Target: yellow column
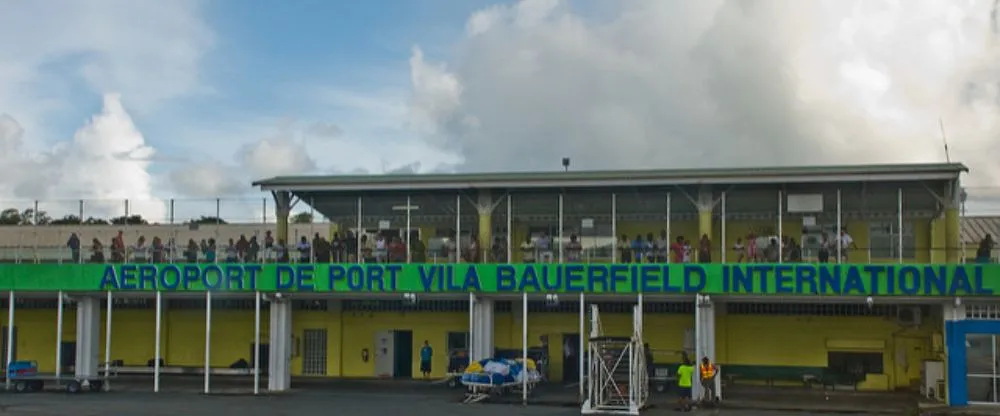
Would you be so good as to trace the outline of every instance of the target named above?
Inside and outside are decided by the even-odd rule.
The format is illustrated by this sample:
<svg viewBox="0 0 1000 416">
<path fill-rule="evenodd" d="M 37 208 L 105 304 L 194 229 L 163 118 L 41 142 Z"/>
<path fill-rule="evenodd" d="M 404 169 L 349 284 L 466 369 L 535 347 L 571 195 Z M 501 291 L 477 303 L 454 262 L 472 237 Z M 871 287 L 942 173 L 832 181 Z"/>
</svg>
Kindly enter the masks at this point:
<svg viewBox="0 0 1000 416">
<path fill-rule="evenodd" d="M 484 253 L 488 253 L 492 245 L 492 217 L 491 212 L 487 209 L 478 209 L 479 223 L 478 240 L 481 252 L 480 255 L 484 256 L 482 260 L 486 260 Z"/>
<path fill-rule="evenodd" d="M 945 210 L 945 241 L 946 255 L 945 262 L 949 264 L 959 263 L 961 254 L 960 251 L 960 217 L 958 208 L 949 208 Z"/>
<path fill-rule="evenodd" d="M 279 239 L 285 242 L 285 244 L 289 244 L 288 236 L 289 218 L 290 210 L 284 209 L 279 208 L 276 213 L 277 220 L 276 225 L 276 234 L 275 239 L 278 240 Z"/>
<path fill-rule="evenodd" d="M 702 236 L 705 235 L 712 239 L 713 233 L 712 227 L 713 223 L 712 209 L 699 209 L 698 217 L 699 219 L 699 234 L 697 237 L 699 241 Z"/>
</svg>

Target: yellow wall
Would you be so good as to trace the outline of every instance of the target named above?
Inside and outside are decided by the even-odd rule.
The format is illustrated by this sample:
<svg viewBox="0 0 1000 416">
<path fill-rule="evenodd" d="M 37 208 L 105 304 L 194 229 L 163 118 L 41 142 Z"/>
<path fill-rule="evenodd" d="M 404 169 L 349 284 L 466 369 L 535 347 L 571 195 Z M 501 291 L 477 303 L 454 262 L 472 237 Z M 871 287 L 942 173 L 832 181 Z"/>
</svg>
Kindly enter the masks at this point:
<svg viewBox="0 0 1000 416">
<path fill-rule="evenodd" d="M 342 369 L 341 377 L 375 377 L 374 349 L 375 339 L 377 331 L 394 330 L 409 330 L 413 332 L 413 375 L 420 378 L 419 365 L 419 351 L 424 341 L 428 340 L 434 352 L 432 363 L 432 377 L 443 377 L 447 370 L 448 354 L 446 342 L 448 332 L 469 332 L 469 314 L 461 312 L 343 312 Z M 371 358 L 365 363 L 362 359 L 362 349 L 368 349 Z"/>
<path fill-rule="evenodd" d="M 880 341 L 885 346 L 881 349 L 867 348 L 856 351 L 884 352 L 884 384 L 879 386 L 878 377 L 869 377 L 873 382 L 860 387 L 875 390 L 910 387 L 912 380 L 919 379 L 922 361 L 936 357 L 931 348 L 932 326 L 906 330 L 896 324 L 894 320 L 876 317 L 765 316 L 758 315 L 721 315 L 717 317 L 716 338 L 717 361 L 722 364 L 808 366 L 825 367 L 830 343 L 858 345 L 869 341 Z"/>
<path fill-rule="evenodd" d="M 55 372 L 56 363 L 56 334 L 57 313 L 55 309 L 24 309 L 15 311 L 16 345 L 16 360 L 33 360 L 38 362 L 40 372 Z M 63 342 L 72 342 L 76 339 L 75 310 L 67 307 L 64 311 L 64 324 L 62 330 Z M 7 324 L 7 312 L 5 308 L 0 314 L 0 321 L 5 328 Z M 6 351 L 1 351 L 2 360 L 6 360 Z"/>
</svg>

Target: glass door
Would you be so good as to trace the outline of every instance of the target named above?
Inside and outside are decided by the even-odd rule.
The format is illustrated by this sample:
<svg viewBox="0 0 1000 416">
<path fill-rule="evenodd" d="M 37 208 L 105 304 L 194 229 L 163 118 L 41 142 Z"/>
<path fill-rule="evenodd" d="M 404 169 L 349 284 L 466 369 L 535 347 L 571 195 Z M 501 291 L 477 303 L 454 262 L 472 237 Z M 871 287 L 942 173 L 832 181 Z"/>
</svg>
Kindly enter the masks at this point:
<svg viewBox="0 0 1000 416">
<path fill-rule="evenodd" d="M 989 334 L 970 334 L 966 335 L 968 402 L 973 403 L 1000 404 L 998 397 L 998 388 L 1000 388 L 1000 360 L 998 356 L 998 347 L 1000 343 L 1000 336 Z"/>
</svg>

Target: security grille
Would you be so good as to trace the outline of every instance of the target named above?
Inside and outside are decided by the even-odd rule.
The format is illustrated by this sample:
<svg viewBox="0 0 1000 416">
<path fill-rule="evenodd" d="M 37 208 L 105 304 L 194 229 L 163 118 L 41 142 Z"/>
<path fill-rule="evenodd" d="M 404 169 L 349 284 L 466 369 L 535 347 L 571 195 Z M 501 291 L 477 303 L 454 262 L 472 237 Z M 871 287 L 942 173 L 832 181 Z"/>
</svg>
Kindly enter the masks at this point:
<svg viewBox="0 0 1000 416">
<path fill-rule="evenodd" d="M 303 335 L 303 375 L 310 375 L 321 376 L 326 375 L 327 361 L 327 329 L 305 329 Z"/>
<path fill-rule="evenodd" d="M 992 304 L 970 304 L 966 306 L 966 319 L 977 320 L 995 320 L 1000 319 L 1000 305 Z"/>
</svg>

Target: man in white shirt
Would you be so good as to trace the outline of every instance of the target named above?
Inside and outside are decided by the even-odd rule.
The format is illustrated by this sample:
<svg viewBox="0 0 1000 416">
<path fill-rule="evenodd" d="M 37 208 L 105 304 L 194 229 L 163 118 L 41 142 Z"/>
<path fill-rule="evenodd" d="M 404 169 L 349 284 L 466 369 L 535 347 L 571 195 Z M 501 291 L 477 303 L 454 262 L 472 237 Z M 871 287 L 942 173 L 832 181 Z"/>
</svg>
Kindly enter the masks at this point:
<svg viewBox="0 0 1000 416">
<path fill-rule="evenodd" d="M 528 236 L 524 242 L 520 245 L 521 257 L 521 261 L 524 263 L 533 263 L 535 260 L 535 253 L 536 249 L 535 245 L 530 236 Z"/>
<path fill-rule="evenodd" d="M 854 240 L 848 232 L 846 227 L 841 229 L 840 239 L 841 255 L 843 261 L 847 261 L 849 249 L 856 249 L 857 247 Z"/>
<path fill-rule="evenodd" d="M 551 244 L 551 240 L 547 233 L 543 233 L 536 241 L 536 247 L 541 257 L 540 261 L 544 263 L 551 263 L 553 259 L 553 253 Z"/>
</svg>

